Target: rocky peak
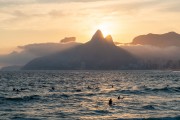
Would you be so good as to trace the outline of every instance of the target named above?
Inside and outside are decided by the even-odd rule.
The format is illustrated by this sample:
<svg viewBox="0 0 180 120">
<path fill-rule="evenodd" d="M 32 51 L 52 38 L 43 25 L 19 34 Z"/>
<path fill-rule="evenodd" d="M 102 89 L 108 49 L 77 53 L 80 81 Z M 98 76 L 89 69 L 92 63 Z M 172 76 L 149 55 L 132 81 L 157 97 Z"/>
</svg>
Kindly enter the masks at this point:
<svg viewBox="0 0 180 120">
<path fill-rule="evenodd" d="M 113 39 L 111 35 L 109 35 L 105 37 L 105 40 L 110 44 L 115 45 L 113 41 Z"/>
<path fill-rule="evenodd" d="M 94 45 L 94 46 L 105 45 L 114 45 L 112 46 L 116 45 L 114 43 L 111 35 L 109 35 L 104 38 L 104 37 L 101 31 L 99 30 L 97 30 L 90 41 L 88 42 L 90 43 Z"/>
<path fill-rule="evenodd" d="M 104 39 L 104 37 L 101 31 L 99 30 L 97 30 L 93 36 L 91 40 L 92 41 L 99 41 Z"/>
</svg>

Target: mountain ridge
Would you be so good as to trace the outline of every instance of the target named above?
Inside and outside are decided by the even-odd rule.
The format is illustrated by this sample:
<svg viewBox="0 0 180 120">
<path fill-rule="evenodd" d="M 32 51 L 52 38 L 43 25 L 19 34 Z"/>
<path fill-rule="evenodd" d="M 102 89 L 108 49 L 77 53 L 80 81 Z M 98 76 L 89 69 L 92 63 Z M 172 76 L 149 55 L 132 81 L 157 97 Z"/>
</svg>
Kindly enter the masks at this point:
<svg viewBox="0 0 180 120">
<path fill-rule="evenodd" d="M 140 35 L 134 38 L 132 42 L 129 44 L 136 45 L 138 44 L 143 45 L 150 45 L 160 47 L 176 46 L 178 46 L 179 48 L 180 44 L 180 34 L 179 34 L 175 32 L 167 32 L 169 33 L 159 34 L 154 34 L 150 33 L 145 35 Z"/>
<path fill-rule="evenodd" d="M 133 67 L 133 66 L 137 61 L 137 59 L 132 55 L 128 52 L 119 47 L 115 46 L 115 45 L 112 39 L 112 36 L 109 35 L 105 38 L 100 30 L 97 30 L 96 32 L 91 39 L 91 40 L 84 44 L 78 46 L 74 48 L 60 53 L 52 54 L 48 56 L 38 58 L 33 60 L 26 64 L 23 68 L 25 70 L 49 70 L 47 69 L 54 70 L 68 70 L 87 69 L 95 70 L 102 69 L 128 69 Z"/>
</svg>

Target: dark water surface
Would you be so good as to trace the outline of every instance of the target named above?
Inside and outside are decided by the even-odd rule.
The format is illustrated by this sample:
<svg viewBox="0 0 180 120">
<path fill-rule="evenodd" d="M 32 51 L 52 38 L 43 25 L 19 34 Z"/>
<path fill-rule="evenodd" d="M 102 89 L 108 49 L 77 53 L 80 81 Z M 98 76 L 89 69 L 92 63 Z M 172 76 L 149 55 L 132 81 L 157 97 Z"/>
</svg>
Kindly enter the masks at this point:
<svg viewBox="0 0 180 120">
<path fill-rule="evenodd" d="M 176 71 L 28 71 L 6 72 L 0 71 L 0 120 L 12 119 L 13 120 L 42 120 L 77 119 L 117 119 L 147 119 L 154 120 L 152 119 L 163 120 L 161 119 L 170 120 L 180 120 L 180 72 Z M 108 102 L 111 97 L 113 101 L 113 105 L 109 107 Z M 120 99 L 116 98 L 120 95 Z M 54 90 L 51 88 L 54 87 Z"/>
</svg>

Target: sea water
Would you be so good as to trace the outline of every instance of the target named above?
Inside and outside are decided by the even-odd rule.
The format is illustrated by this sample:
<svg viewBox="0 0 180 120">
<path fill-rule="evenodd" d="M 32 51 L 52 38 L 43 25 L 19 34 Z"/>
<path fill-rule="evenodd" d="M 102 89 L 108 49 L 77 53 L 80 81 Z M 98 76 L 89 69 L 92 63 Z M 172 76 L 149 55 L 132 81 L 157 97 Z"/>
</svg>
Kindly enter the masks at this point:
<svg viewBox="0 0 180 120">
<path fill-rule="evenodd" d="M 168 120 L 180 120 L 180 72 L 176 71 L 10 71 L 12 72 L 0 71 L 0 120 L 12 119 L 13 120 L 44 120 L 79 119 L 86 120 L 93 119 L 91 120 L 100 119 L 133 119 Z M 111 105 L 107 104 L 111 98 L 114 103 Z M 121 99 L 118 99 L 119 95 Z"/>
</svg>

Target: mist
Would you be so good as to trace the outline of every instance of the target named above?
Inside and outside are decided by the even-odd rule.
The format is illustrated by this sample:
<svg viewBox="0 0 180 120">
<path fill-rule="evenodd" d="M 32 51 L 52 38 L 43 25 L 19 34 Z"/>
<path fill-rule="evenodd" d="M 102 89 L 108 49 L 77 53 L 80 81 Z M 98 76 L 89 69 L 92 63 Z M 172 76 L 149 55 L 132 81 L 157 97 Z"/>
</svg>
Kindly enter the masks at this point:
<svg viewBox="0 0 180 120">
<path fill-rule="evenodd" d="M 122 48 L 126 50 L 136 56 L 142 59 L 147 60 L 145 59 L 156 60 L 160 59 L 167 60 L 179 60 L 180 58 L 180 47 L 172 46 L 162 48 L 148 45 L 131 45 L 129 46 L 119 46 Z"/>
<path fill-rule="evenodd" d="M 148 45 L 132 45 L 128 46 L 128 45 L 126 46 L 119 46 L 122 48 L 126 50 L 135 56 L 139 59 L 140 64 L 144 64 L 149 66 L 149 68 L 157 69 L 161 69 L 166 68 L 164 69 L 171 68 L 179 68 L 180 66 L 180 47 L 175 46 L 171 46 L 165 47 L 164 48 Z"/>
<path fill-rule="evenodd" d="M 80 43 L 73 42 L 70 42 L 66 43 L 44 43 L 34 44 L 30 44 L 23 46 L 18 46 L 18 47 L 20 50 L 20 52 L 14 51 L 6 55 L 0 55 L 0 67 L 16 65 L 22 66 L 28 62 L 36 58 L 48 55 L 54 53 L 59 52 L 63 52 L 61 51 L 67 50 L 74 47 L 78 45 L 80 45 Z"/>
</svg>

